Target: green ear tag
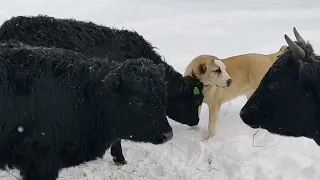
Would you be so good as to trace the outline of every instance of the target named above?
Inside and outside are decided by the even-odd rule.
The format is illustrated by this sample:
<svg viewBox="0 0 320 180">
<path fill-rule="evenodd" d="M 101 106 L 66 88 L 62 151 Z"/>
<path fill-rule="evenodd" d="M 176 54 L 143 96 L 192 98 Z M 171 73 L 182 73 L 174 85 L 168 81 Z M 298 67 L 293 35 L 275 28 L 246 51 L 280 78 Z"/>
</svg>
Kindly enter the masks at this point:
<svg viewBox="0 0 320 180">
<path fill-rule="evenodd" d="M 199 89 L 197 88 L 199 87 L 195 87 L 193 90 L 194 95 L 199 95 L 200 93 Z"/>
</svg>

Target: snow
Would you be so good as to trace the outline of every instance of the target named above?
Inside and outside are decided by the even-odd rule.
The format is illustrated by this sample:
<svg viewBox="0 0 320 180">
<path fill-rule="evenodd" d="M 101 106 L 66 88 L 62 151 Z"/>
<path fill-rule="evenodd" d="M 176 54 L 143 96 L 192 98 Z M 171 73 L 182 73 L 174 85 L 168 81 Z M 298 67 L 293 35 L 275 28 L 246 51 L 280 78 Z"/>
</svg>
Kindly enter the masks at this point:
<svg viewBox="0 0 320 180">
<path fill-rule="evenodd" d="M 310 40 L 316 51 L 320 49 L 319 23 L 320 17 L 320 2 L 313 0 L 239 0 L 235 1 L 227 0 L 199 0 L 195 1 L 187 0 L 73 0 L 11 0 L 1 3 L 0 9 L 0 23 L 12 16 L 46 14 L 51 16 L 73 18 L 81 20 L 89 20 L 99 24 L 135 30 L 151 42 L 174 68 L 182 73 L 186 65 L 191 59 L 200 54 L 211 54 L 222 58 L 238 54 L 250 52 L 271 53 L 276 51 L 285 44 L 284 33 L 294 38 L 292 29 L 294 25 L 306 40 Z M 161 145 L 146 144 L 123 141 L 123 152 L 128 164 L 124 166 L 115 167 L 109 149 L 102 160 L 97 160 L 75 167 L 61 170 L 59 180 L 132 180 L 262 180 L 307 180 L 320 179 L 320 148 L 312 140 L 305 138 L 295 138 L 273 135 L 262 129 L 258 132 L 245 125 L 239 117 L 239 111 L 246 101 L 244 96 L 224 104 L 221 109 L 218 130 L 218 134 L 214 137 L 204 140 L 207 134 L 208 110 L 206 104 L 202 108 L 200 130 L 193 130 L 189 127 L 170 120 L 174 133 L 174 138 L 168 143 Z M 0 171 L 0 178 L 6 180 L 13 180 L 19 177 L 17 171 Z M 255 138 L 253 143 L 253 136 L 256 132 Z"/>
<path fill-rule="evenodd" d="M 23 131 L 24 133 L 24 128 L 20 126 L 18 128 L 18 132 L 22 133 Z"/>
</svg>

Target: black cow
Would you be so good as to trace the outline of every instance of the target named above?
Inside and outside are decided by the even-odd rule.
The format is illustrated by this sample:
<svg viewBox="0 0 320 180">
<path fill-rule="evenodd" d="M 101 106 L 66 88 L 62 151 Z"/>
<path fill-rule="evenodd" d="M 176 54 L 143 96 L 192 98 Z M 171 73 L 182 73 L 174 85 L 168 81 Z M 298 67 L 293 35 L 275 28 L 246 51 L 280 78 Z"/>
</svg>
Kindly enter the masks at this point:
<svg viewBox="0 0 320 180">
<path fill-rule="evenodd" d="M 286 136 L 301 137 L 301 136 L 313 139 L 320 146 L 320 135 L 319 137 L 320 128 L 320 56 L 315 54 L 312 45 L 304 40 L 294 27 L 293 30 L 297 41 L 293 41 L 285 34 L 285 39 L 289 46 L 285 53 L 279 57 L 263 78 L 258 88 L 240 111 L 240 116 L 244 123 L 253 128 L 263 128 L 269 131 L 269 132 Z"/>
<path fill-rule="evenodd" d="M 79 165 L 81 163 L 103 157 L 107 149 L 117 140 L 124 139 L 140 142 L 150 142 L 154 144 L 160 144 L 172 139 L 172 129 L 167 120 L 166 115 L 167 93 L 162 68 L 145 58 L 133 59 L 120 63 L 106 59 L 89 58 L 70 50 L 55 48 L 33 47 L 16 42 L 0 43 L 0 169 L 4 169 L 6 165 L 10 168 L 18 168 L 24 180 L 55 180 L 61 168 Z"/>
<path fill-rule="evenodd" d="M 133 31 L 113 29 L 108 27 L 97 25 L 91 22 L 78 21 L 71 19 L 61 19 L 41 15 L 29 17 L 21 16 L 14 17 L 4 22 L 0 29 L 0 41 L 6 41 L 11 39 L 15 39 L 31 45 L 49 47 L 53 46 L 76 51 L 81 53 L 88 57 L 96 57 L 103 58 L 107 57 L 122 60 L 144 57 L 150 59 L 156 64 L 162 63 L 165 64 L 166 75 L 165 79 L 167 83 L 168 93 L 168 103 L 166 112 L 167 116 L 176 121 L 191 126 L 197 125 L 199 121 L 198 108 L 202 103 L 203 97 L 202 93 L 203 85 L 200 81 L 190 77 L 184 77 L 171 66 L 166 63 L 153 49 L 150 43 L 137 33 Z M 112 146 L 111 151 L 114 161 L 118 164 L 125 164 L 126 162 L 122 154 L 121 144 L 120 141 Z"/>
</svg>

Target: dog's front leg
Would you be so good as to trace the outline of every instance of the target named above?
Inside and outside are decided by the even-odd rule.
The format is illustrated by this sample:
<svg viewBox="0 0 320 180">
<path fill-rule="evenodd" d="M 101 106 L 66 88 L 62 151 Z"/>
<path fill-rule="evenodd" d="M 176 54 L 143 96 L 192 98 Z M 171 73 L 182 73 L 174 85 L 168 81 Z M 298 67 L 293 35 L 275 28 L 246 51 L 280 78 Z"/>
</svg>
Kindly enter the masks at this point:
<svg viewBox="0 0 320 180">
<path fill-rule="evenodd" d="M 209 137 L 215 136 L 216 135 L 217 125 L 218 120 L 220 111 L 221 104 L 219 103 L 214 103 L 213 105 L 209 107 L 209 124 L 208 129 L 209 133 Z"/>
</svg>

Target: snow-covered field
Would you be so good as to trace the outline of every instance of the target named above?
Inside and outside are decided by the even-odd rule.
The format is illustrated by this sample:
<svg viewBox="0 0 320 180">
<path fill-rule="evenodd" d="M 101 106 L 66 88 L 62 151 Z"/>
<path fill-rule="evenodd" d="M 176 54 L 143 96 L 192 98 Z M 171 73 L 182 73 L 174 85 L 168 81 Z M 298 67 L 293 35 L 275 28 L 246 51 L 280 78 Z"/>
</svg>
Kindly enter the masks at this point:
<svg viewBox="0 0 320 180">
<path fill-rule="evenodd" d="M 281 46 L 285 44 L 284 33 L 294 38 L 292 29 L 294 25 L 306 40 L 310 40 L 316 51 L 320 53 L 320 2 L 313 0 L 217 0 L 83 0 L 0 0 L 0 23 L 12 16 L 45 14 L 57 17 L 71 17 L 80 20 L 89 20 L 99 24 L 121 28 L 134 29 L 158 48 L 160 53 L 165 56 L 166 61 L 182 73 L 186 65 L 191 59 L 200 54 L 212 54 L 222 58 L 238 54 L 251 52 L 270 53 L 277 51 Z M 108 149 L 103 160 L 99 160 L 76 167 L 62 170 L 59 176 L 59 180 L 206 180 L 320 180 L 320 148 L 311 140 L 304 138 L 292 138 L 273 135 L 264 130 L 260 130 L 257 134 L 253 145 L 253 135 L 256 131 L 246 126 L 239 117 L 239 111 L 246 101 L 246 97 L 240 97 L 223 105 L 220 115 L 218 135 L 207 140 L 203 140 L 207 133 L 208 109 L 204 106 L 201 115 L 200 130 L 196 131 L 170 120 L 174 131 L 174 139 L 163 145 L 142 144 L 123 141 L 123 152 L 129 164 L 117 167 L 113 163 Z M 13 180 L 20 176 L 16 171 L 6 172 L 0 170 L 0 179 Z"/>
</svg>

